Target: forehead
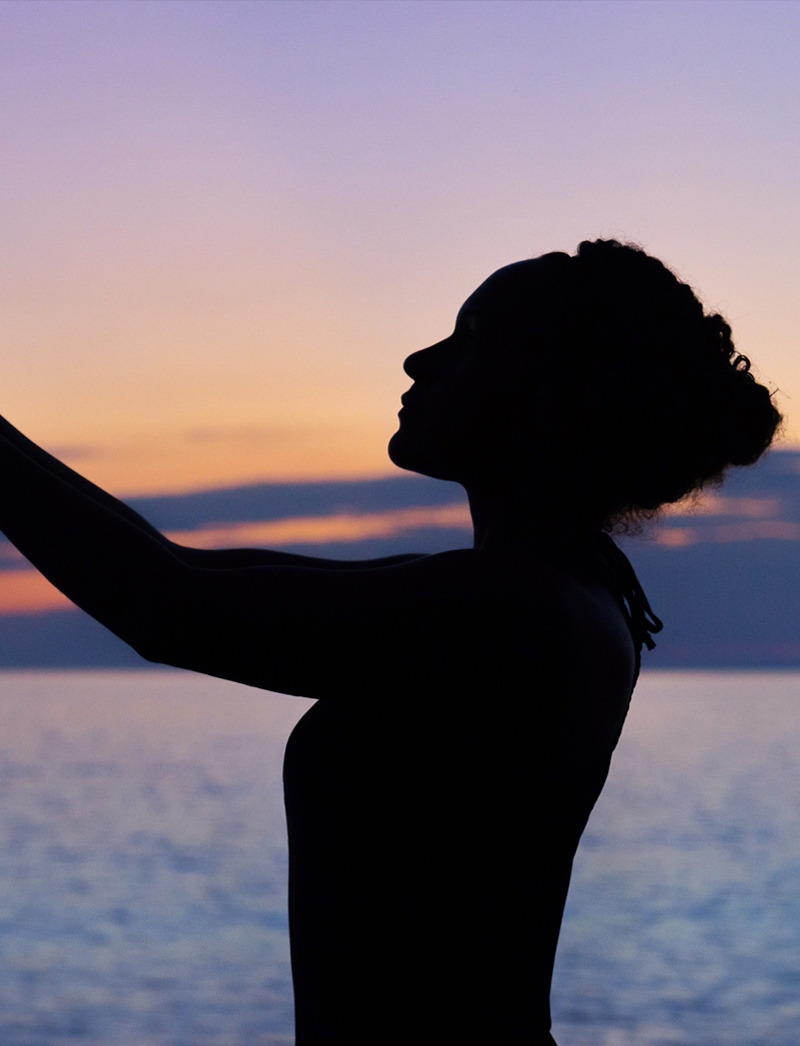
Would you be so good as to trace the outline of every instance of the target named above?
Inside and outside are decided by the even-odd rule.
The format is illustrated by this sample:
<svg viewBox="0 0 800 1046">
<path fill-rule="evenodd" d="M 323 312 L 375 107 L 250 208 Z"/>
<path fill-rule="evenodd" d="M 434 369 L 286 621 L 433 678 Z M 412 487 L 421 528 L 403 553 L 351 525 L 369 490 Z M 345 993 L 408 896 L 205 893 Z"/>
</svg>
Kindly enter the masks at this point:
<svg viewBox="0 0 800 1046">
<path fill-rule="evenodd" d="M 531 259 L 506 266 L 498 270 L 485 280 L 466 300 L 459 311 L 458 320 L 474 328 L 487 321 L 515 322 L 529 312 L 542 272 L 541 259 Z"/>
</svg>

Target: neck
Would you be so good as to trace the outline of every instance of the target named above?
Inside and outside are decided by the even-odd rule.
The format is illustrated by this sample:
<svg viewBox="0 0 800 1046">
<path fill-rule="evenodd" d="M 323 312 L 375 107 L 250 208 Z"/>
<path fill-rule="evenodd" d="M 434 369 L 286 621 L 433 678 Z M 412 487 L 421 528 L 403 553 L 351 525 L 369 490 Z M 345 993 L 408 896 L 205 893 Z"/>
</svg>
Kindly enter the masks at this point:
<svg viewBox="0 0 800 1046">
<path fill-rule="evenodd" d="M 593 527 L 570 515 L 558 514 L 557 508 L 547 503 L 545 499 L 526 498 L 523 503 L 519 498 L 510 497 L 468 486 L 467 491 L 474 532 L 473 548 L 513 548 L 568 544 L 584 539 L 600 528 Z"/>
</svg>

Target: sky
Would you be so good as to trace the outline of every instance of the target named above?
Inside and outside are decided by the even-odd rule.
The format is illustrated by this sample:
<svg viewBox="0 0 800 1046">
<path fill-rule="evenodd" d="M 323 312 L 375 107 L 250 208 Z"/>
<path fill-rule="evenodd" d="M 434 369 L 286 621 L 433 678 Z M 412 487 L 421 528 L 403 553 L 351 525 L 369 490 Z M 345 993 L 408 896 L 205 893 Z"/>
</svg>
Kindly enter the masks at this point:
<svg viewBox="0 0 800 1046">
<path fill-rule="evenodd" d="M 800 178 L 800 4 L 792 0 L 368 0 L 203 0 L 37 0 L 0 4 L 0 238 L 0 336 L 3 364 L 0 412 L 35 440 L 117 495 L 167 493 L 273 480 L 380 476 L 397 472 L 385 456 L 402 393 L 410 383 L 401 366 L 405 356 L 448 335 L 461 302 L 490 272 L 505 264 L 600 236 L 634 240 L 669 264 L 732 322 L 738 348 L 750 356 L 787 414 L 786 445 L 800 445 Z"/>
</svg>

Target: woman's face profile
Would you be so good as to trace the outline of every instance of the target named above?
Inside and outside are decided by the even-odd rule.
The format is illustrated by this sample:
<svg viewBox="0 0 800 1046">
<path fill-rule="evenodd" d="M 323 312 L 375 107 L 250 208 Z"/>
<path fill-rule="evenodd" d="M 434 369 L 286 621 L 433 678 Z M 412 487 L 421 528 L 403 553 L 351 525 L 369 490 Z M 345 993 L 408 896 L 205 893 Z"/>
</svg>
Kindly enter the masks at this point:
<svg viewBox="0 0 800 1046">
<path fill-rule="evenodd" d="M 508 265 L 494 273 L 471 294 L 459 311 L 453 332 L 448 338 L 408 356 L 403 368 L 414 383 L 401 398 L 400 427 L 389 443 L 389 458 L 399 467 L 441 479 L 468 482 L 477 478 L 475 473 L 490 444 L 498 414 L 521 379 L 521 345 L 531 325 L 531 306 L 538 259 Z"/>
</svg>

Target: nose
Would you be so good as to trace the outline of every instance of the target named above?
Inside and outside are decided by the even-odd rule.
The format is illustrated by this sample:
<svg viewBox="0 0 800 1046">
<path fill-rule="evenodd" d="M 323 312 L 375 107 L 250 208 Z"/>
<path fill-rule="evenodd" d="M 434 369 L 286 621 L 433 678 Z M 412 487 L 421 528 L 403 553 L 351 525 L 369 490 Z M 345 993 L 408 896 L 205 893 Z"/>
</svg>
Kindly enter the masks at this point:
<svg viewBox="0 0 800 1046">
<path fill-rule="evenodd" d="M 425 350 L 420 350 L 409 355 L 405 360 L 403 364 L 403 368 L 406 374 L 413 380 L 418 380 L 423 372 L 425 365 L 423 357 Z"/>
<path fill-rule="evenodd" d="M 426 382 L 434 381 L 440 374 L 442 367 L 441 354 L 436 352 L 437 347 L 445 343 L 441 342 L 436 345 L 415 352 L 406 358 L 403 364 L 403 368 L 406 374 L 415 381 Z"/>
</svg>

